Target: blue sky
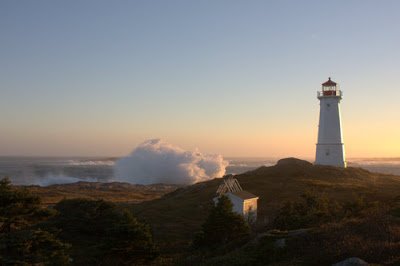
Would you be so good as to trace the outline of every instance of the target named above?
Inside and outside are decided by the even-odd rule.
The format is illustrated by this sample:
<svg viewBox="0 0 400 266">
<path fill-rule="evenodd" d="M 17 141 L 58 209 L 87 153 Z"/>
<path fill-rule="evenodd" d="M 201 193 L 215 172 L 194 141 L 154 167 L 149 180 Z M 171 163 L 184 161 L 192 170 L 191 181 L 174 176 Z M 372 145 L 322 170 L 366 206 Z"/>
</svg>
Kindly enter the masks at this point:
<svg viewBox="0 0 400 266">
<path fill-rule="evenodd" d="M 201 151 L 233 156 L 314 156 L 319 107 L 316 92 L 329 75 L 342 86 L 344 93 L 342 108 L 345 142 L 348 156 L 400 156 L 398 99 L 400 95 L 397 83 L 400 72 L 400 29 L 400 1 L 6 1 L 0 1 L 0 124 L 0 155 L 120 155 L 128 153 L 134 146 L 148 138 L 158 137 L 188 149 L 198 147 Z"/>
</svg>

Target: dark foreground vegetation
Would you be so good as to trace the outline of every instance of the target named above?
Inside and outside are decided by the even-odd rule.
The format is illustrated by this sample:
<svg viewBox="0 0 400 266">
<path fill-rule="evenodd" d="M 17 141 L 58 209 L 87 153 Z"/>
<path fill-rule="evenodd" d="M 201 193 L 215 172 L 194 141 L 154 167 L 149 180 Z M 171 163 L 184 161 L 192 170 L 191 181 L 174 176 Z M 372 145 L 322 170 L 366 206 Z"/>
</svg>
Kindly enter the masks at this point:
<svg viewBox="0 0 400 266">
<path fill-rule="evenodd" d="M 350 257 L 358 257 L 370 263 L 381 265 L 400 265 L 400 177 L 374 174 L 364 170 L 352 168 L 344 169 L 314 166 L 306 162 L 294 159 L 286 159 L 271 167 L 265 167 L 237 176 L 243 188 L 259 196 L 258 222 L 249 226 L 242 217 L 232 212 L 232 203 L 224 196 L 215 207 L 212 200 L 220 180 L 214 180 L 178 189 L 158 199 L 140 203 L 113 203 L 102 200 L 78 199 L 65 199 L 50 207 L 41 204 L 40 198 L 23 188 L 11 186 L 5 178 L 0 183 L 0 265 L 330 265 Z"/>
<path fill-rule="evenodd" d="M 48 209 L 44 209 L 40 208 L 40 202 L 39 198 L 23 190 L 13 190 L 8 179 L 4 179 L 0 181 L 0 259 L 1 265 L 26 265 L 39 263 L 51 265 L 66 265 L 69 261 L 68 251 L 69 246 L 58 239 L 56 235 L 42 229 L 38 224 L 53 216 L 54 212 Z"/>
<path fill-rule="evenodd" d="M 270 228 L 281 228 L 268 231 L 266 228 L 253 229 L 253 240 L 224 253 L 216 252 L 203 253 L 195 258 L 191 258 L 191 265 L 211 265 L 330 265 L 350 257 L 358 257 L 364 260 L 377 265 L 400 265 L 400 217 L 393 216 L 391 212 L 398 210 L 395 206 L 390 207 L 376 202 L 368 203 L 360 199 L 342 204 L 331 202 L 323 196 L 318 196 L 312 192 L 306 192 L 297 202 L 287 202 L 283 207 Z"/>
<path fill-rule="evenodd" d="M 137 221 L 130 212 L 111 203 L 101 200 L 95 201 L 83 199 L 62 200 L 51 209 L 41 207 L 39 198 L 22 189 L 14 189 L 6 178 L 0 181 L 0 265 L 7 265 L 138 265 L 146 265 L 158 255 L 156 248 L 153 242 L 149 226 Z"/>
</svg>

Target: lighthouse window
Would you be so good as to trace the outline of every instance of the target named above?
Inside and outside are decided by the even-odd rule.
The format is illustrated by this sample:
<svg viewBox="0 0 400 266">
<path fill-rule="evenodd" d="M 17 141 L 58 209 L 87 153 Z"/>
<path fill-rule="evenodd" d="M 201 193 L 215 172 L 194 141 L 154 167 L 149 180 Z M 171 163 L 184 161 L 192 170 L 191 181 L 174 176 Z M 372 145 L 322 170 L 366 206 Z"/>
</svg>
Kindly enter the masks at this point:
<svg viewBox="0 0 400 266">
<path fill-rule="evenodd" d="M 327 107 L 330 107 L 330 104 L 328 102 Z"/>
<path fill-rule="evenodd" d="M 330 152 L 329 150 L 326 150 L 326 156 L 329 156 Z"/>
</svg>

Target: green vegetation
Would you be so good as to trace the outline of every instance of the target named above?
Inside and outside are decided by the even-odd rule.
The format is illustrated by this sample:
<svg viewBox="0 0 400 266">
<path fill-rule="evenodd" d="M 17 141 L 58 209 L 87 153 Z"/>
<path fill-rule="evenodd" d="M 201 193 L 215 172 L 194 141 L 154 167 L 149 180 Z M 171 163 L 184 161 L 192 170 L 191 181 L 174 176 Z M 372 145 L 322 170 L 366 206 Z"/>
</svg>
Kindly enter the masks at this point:
<svg viewBox="0 0 400 266">
<path fill-rule="evenodd" d="M 10 184 L 9 179 L 2 179 L 0 182 L 0 265 L 30 265 L 34 264 L 49 265 L 65 265 L 69 263 L 69 257 L 67 254 L 68 246 L 56 238 L 55 234 L 44 231 L 40 228 L 39 223 L 51 216 L 53 212 L 41 208 L 39 198 L 24 190 L 15 190 Z"/>
<path fill-rule="evenodd" d="M 366 209 L 364 215 L 356 218 L 344 219 L 339 222 L 325 224 L 306 235 L 289 239 L 287 250 L 291 257 L 301 258 L 302 265 L 330 265 L 349 257 L 359 257 L 368 262 L 381 265 L 400 265 L 400 222 L 388 214 L 388 209 L 383 207 Z"/>
<path fill-rule="evenodd" d="M 41 207 L 40 199 L 23 189 L 12 187 L 8 179 L 2 179 L 0 183 L 0 265 L 7 265 L 142 265 L 146 265 L 158 255 L 149 226 L 139 222 L 126 210 L 112 203 L 101 200 L 95 201 L 84 199 L 62 200 L 52 209 Z"/>
<path fill-rule="evenodd" d="M 368 199 L 368 202 L 376 202 L 391 203 L 395 197 L 399 196 L 400 186 L 400 176 L 395 176 L 372 173 L 360 168 L 343 168 L 315 166 L 308 162 L 295 159 L 282 159 L 277 165 L 269 167 L 260 167 L 259 169 L 235 176 L 244 189 L 260 197 L 258 204 L 258 227 L 272 229 L 276 226 L 273 222 L 284 204 L 291 201 L 297 202 L 306 191 L 315 191 L 329 199 L 331 204 L 337 202 L 341 206 L 347 202 L 354 204 L 358 198 Z M 221 180 L 215 179 L 207 182 L 198 183 L 175 191 L 166 195 L 159 199 L 144 202 L 132 205 L 132 210 L 139 219 L 143 219 L 152 226 L 156 242 L 163 246 L 166 242 L 169 252 L 180 251 L 185 248 L 193 237 L 193 233 L 200 230 L 213 205 L 212 200 Z"/>
<path fill-rule="evenodd" d="M 287 201 L 281 209 L 275 219 L 274 224 L 276 228 L 281 229 L 296 229 L 300 228 L 316 226 L 325 222 L 337 219 L 339 212 L 340 207 L 337 202 L 331 202 L 328 198 L 323 196 L 319 197 L 311 191 L 307 191 L 301 195 L 301 200 L 297 201 Z"/>
<path fill-rule="evenodd" d="M 340 204 L 338 201 L 329 199 L 325 194 L 320 195 L 311 190 L 307 190 L 301 195 L 300 200 L 294 201 L 287 201 L 279 211 L 274 221 L 275 228 L 287 230 L 318 226 L 330 222 L 337 222 L 345 218 L 358 217 L 364 212 L 369 209 L 376 206 L 379 202 L 366 202 L 362 196 L 356 196 L 350 201 L 346 201 Z"/>
<path fill-rule="evenodd" d="M 157 256 L 156 249 L 152 239 L 150 228 L 146 225 L 137 221 L 130 212 L 116 206 L 115 204 L 101 200 L 97 201 L 93 201 L 85 199 L 75 199 L 71 200 L 63 200 L 55 206 L 57 214 L 46 223 L 48 228 L 54 228 L 57 230 L 61 230 L 60 237 L 63 241 L 72 244 L 71 251 L 72 256 L 76 265 L 136 265 L 146 264 Z"/>
<path fill-rule="evenodd" d="M 195 237 L 193 244 L 194 248 L 201 248 L 211 250 L 225 248 L 228 244 L 232 247 L 248 239 L 250 231 L 249 227 L 242 216 L 233 212 L 232 210 L 233 206 L 228 197 L 224 196 L 219 198 L 217 205 L 212 208 L 208 217 L 202 226 L 202 230 Z"/>
<path fill-rule="evenodd" d="M 276 248 L 274 244 L 275 240 L 267 237 L 263 237 L 255 243 L 250 243 L 240 248 L 222 255 L 216 256 L 210 258 L 204 259 L 197 264 L 204 266 L 243 266 L 247 265 L 256 266 L 262 266 L 275 263 L 282 262 L 288 255 L 286 249 Z M 285 263 L 280 265 L 286 265 Z M 286 264 L 289 265 L 294 265 L 292 264 Z"/>
<path fill-rule="evenodd" d="M 52 233 L 38 229 L 26 229 L 24 230 L 18 230 L 5 234 L 1 234 L 0 239 L 0 261 L 1 265 L 69 265 L 70 258 L 67 254 L 68 248 L 69 246 L 60 241 Z"/>
<path fill-rule="evenodd" d="M 289 225 L 295 231 L 260 230 L 253 240 L 240 248 L 222 253 L 209 253 L 207 257 L 196 257 L 198 265 L 265 265 L 269 264 L 276 265 L 329 265 L 350 257 L 359 257 L 371 263 L 387 265 L 400 265 L 400 224 L 398 219 L 390 215 L 391 207 L 374 203 L 370 204 L 358 198 L 353 201 L 340 205 L 322 195 L 308 191 L 296 201 L 290 202 L 290 206 L 297 206 L 300 210 L 294 210 L 290 207 L 290 214 L 286 202 L 276 220 L 280 221 L 279 225 Z M 326 207 L 332 204 L 338 207 L 332 212 Z M 313 228 L 305 229 L 298 229 L 305 226 L 313 226 Z M 352 205 L 351 210 L 345 208 Z M 338 217 L 331 215 L 337 213 Z"/>
<path fill-rule="evenodd" d="M 25 190 L 10 186 L 9 182 L 3 180 L 0 185 L 0 264 L 79 265 L 276 265 L 330 265 L 354 255 L 371 263 L 387 265 L 400 265 L 400 177 L 371 173 L 362 169 L 315 166 L 307 162 L 294 159 L 286 159 L 271 167 L 264 167 L 236 176 L 243 188 L 260 197 L 258 204 L 258 223 L 250 230 L 241 217 L 233 213 L 230 201 L 223 198 L 216 207 L 212 201 L 221 180 L 217 179 L 180 188 L 159 198 L 165 188 L 155 188 L 155 198 L 151 194 L 151 189 L 112 184 L 106 186 L 78 183 L 65 190 L 61 187 L 53 187 L 55 191 L 65 193 L 67 200 L 60 201 L 52 207 L 43 209 L 39 199 Z M 143 195 L 139 189 L 146 189 L 148 201 L 132 204 L 129 191 Z M 119 205 L 102 200 L 74 199 L 86 190 L 97 199 L 105 195 Z M 47 188 L 45 196 L 50 196 L 52 188 Z M 74 187 L 79 187 L 79 194 L 73 194 Z"/>
</svg>

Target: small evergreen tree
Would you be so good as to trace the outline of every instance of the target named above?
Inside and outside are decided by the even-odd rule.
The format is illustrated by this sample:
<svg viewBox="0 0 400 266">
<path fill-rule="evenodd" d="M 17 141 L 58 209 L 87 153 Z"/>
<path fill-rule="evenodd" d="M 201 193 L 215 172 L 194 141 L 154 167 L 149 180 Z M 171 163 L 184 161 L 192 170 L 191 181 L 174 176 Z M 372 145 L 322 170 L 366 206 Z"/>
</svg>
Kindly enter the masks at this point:
<svg viewBox="0 0 400 266">
<path fill-rule="evenodd" d="M 250 230 L 248 225 L 242 216 L 232 211 L 233 206 L 229 198 L 225 196 L 221 196 L 219 199 L 217 204 L 212 209 L 208 217 L 202 227 L 202 231 L 197 234 L 193 242 L 193 246 L 196 248 L 206 248 L 211 249 L 220 246 L 225 246 L 229 244 L 233 244 L 238 243 L 248 238 Z"/>
</svg>

